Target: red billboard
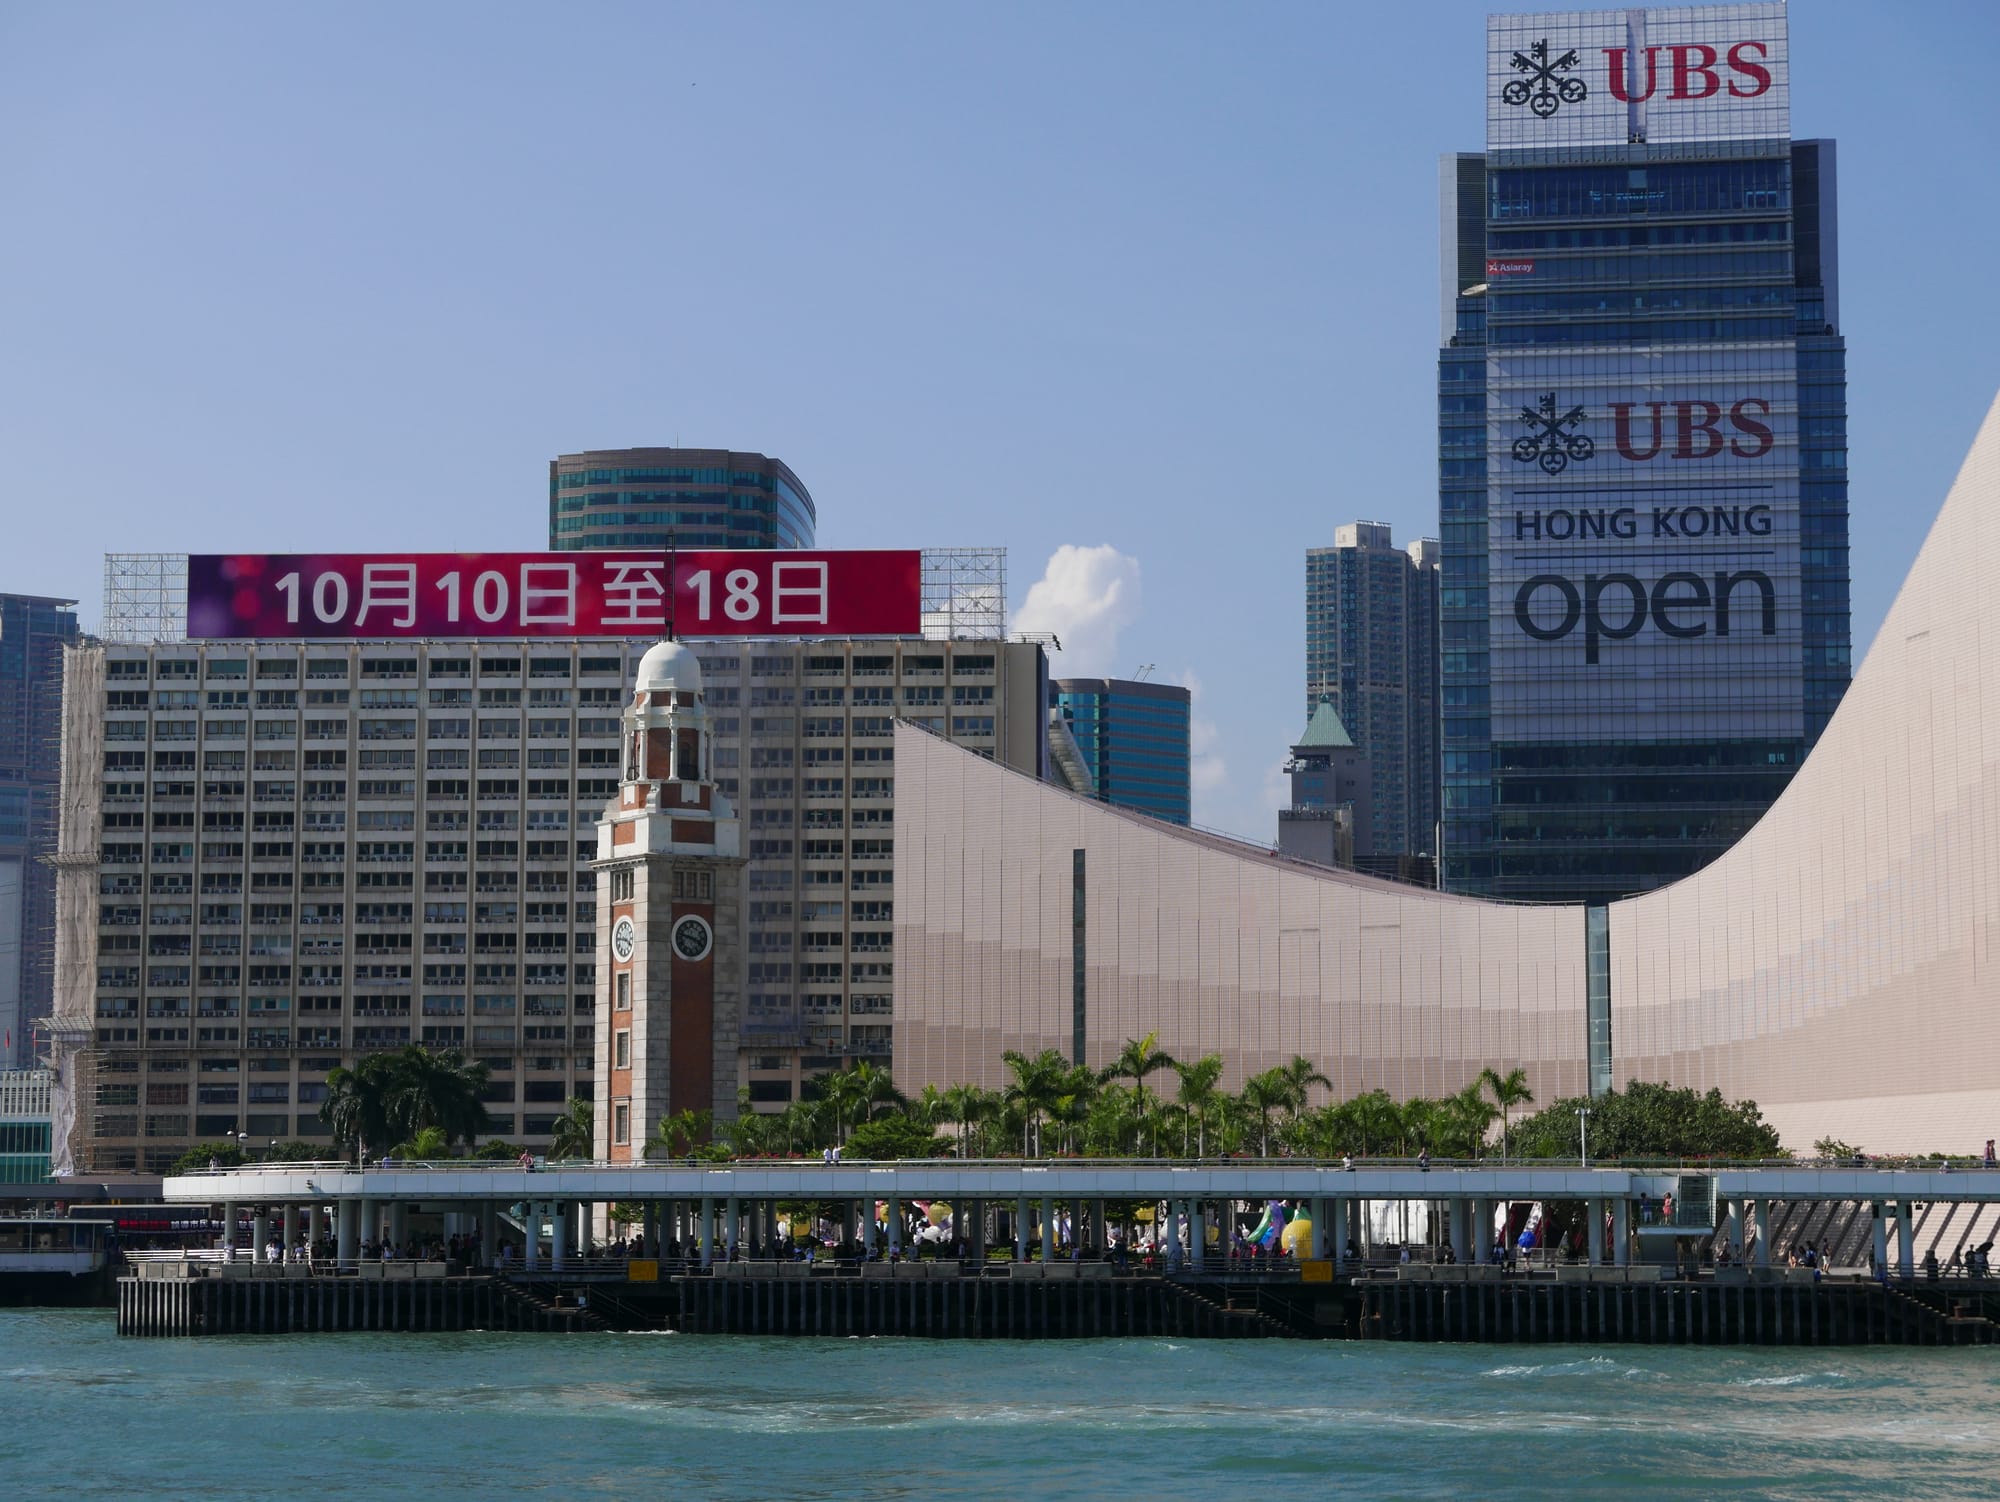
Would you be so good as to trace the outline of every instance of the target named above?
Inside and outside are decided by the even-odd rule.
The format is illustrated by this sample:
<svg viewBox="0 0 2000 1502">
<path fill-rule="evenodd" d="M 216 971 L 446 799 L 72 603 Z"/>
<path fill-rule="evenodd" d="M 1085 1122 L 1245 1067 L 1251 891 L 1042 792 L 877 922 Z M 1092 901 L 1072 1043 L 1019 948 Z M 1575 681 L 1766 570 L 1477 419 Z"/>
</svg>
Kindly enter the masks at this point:
<svg viewBox="0 0 2000 1502">
<path fill-rule="evenodd" d="M 189 558 L 187 631 L 191 639 L 311 638 L 615 637 L 657 635 L 666 626 L 666 556 L 659 552 L 591 552 L 320 555 L 194 555 Z M 920 551 L 745 551 L 680 552 L 674 559 L 673 597 L 675 634 L 688 638 L 908 635 L 920 630 Z"/>
</svg>

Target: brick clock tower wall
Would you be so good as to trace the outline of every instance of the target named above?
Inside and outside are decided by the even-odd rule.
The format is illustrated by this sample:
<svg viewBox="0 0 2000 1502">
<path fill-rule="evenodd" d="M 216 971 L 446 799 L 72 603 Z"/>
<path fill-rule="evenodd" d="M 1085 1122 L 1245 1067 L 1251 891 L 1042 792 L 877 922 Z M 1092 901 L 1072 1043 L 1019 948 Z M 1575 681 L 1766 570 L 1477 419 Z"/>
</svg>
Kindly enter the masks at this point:
<svg viewBox="0 0 2000 1502">
<path fill-rule="evenodd" d="M 598 828 L 598 946 L 596 1154 L 607 1161 L 638 1161 L 661 1118 L 692 1110 L 724 1123 L 736 1115 L 739 1035 L 745 977 L 743 932 L 745 867 L 734 809 L 705 776 L 709 763 L 708 732 L 697 663 L 688 649 L 672 641 L 655 644 L 641 660 L 622 728 L 625 753 L 618 796 Z"/>
</svg>

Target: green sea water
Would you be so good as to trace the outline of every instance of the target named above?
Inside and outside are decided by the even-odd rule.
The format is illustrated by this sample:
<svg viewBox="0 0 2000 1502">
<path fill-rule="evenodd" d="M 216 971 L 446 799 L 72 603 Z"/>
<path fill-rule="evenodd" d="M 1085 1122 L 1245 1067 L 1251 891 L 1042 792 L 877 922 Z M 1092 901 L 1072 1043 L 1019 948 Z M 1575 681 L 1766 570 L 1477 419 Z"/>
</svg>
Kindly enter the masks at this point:
<svg viewBox="0 0 2000 1502">
<path fill-rule="evenodd" d="M 1326 1497 L 1568 1500 L 1600 1497 L 1943 1498 L 2000 1497 L 2000 1351 L 1522 1347 L 1152 1340 L 1015 1343 L 484 1334 L 122 1341 L 98 1311 L 0 1311 L 0 1488 L 7 1497 L 236 1498 L 471 1498 L 555 1492 L 571 1498 L 1225 1497 L 1274 1502 Z"/>
</svg>

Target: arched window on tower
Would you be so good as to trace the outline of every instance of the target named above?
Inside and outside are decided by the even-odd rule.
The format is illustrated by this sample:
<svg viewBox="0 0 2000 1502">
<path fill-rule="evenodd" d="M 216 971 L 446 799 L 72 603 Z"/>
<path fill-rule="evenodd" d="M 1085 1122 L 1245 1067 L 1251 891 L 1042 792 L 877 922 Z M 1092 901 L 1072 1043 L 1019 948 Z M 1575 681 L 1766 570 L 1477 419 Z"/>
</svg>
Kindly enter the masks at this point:
<svg viewBox="0 0 2000 1502">
<path fill-rule="evenodd" d="M 691 726 L 677 730 L 676 776 L 683 781 L 699 781 L 701 777 L 699 746 L 699 731 Z"/>
</svg>

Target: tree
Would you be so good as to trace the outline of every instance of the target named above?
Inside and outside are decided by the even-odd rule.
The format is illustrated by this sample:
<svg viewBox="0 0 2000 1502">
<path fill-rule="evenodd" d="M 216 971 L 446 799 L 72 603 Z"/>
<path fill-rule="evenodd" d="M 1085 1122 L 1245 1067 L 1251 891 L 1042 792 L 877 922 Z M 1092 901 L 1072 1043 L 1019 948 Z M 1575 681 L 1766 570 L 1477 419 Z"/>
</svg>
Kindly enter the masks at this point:
<svg viewBox="0 0 2000 1502">
<path fill-rule="evenodd" d="M 1634 1082 L 1621 1091 L 1614 1090 L 1597 1097 L 1565 1097 L 1523 1120 L 1521 1127 L 1522 1156 L 1534 1158 L 1573 1158 L 1578 1153 L 1578 1108 L 1588 1108 L 1592 1159 L 1696 1158 L 1767 1159 L 1784 1155 L 1780 1139 L 1753 1101 L 1728 1102 L 1716 1088 L 1704 1093 L 1662 1084 Z"/>
<path fill-rule="evenodd" d="M 1156 1032 L 1148 1032 L 1142 1039 L 1127 1039 L 1117 1058 L 1100 1072 L 1098 1079 L 1105 1084 L 1120 1079 L 1132 1080 L 1143 1112 L 1148 1094 L 1145 1083 L 1149 1076 L 1160 1071 L 1176 1069 L 1177 1065 L 1172 1055 L 1158 1046 Z"/>
<path fill-rule="evenodd" d="M 1047 1049 L 1032 1058 L 1013 1050 L 1004 1052 L 1003 1060 L 1013 1077 L 1005 1092 L 1005 1101 L 1019 1107 L 1022 1115 L 1022 1152 L 1024 1157 L 1033 1157 L 1033 1131 L 1042 1118 L 1054 1111 L 1063 1095 L 1070 1066 L 1064 1056 L 1054 1049 Z"/>
<path fill-rule="evenodd" d="M 1245 1081 L 1242 1097 L 1245 1107 L 1256 1114 L 1259 1122 L 1260 1157 L 1268 1157 L 1272 1113 L 1286 1108 L 1292 1097 L 1290 1083 L 1282 1068 L 1266 1070 Z"/>
<path fill-rule="evenodd" d="M 212 1167 L 231 1168 L 244 1165 L 250 1161 L 238 1144 L 233 1142 L 198 1144 L 186 1150 L 166 1170 L 168 1176 L 189 1174 L 206 1170 Z"/>
<path fill-rule="evenodd" d="M 860 1160 L 887 1160 L 933 1158 L 946 1155 L 951 1145 L 930 1128 L 902 1115 L 886 1115 L 857 1126 L 849 1135 L 844 1150 L 845 1154 Z"/>
<path fill-rule="evenodd" d="M 481 1161 L 511 1161 L 519 1158 L 523 1149 L 519 1146 L 500 1139 L 490 1139 L 479 1144 L 469 1155 L 471 1159 Z"/>
<path fill-rule="evenodd" d="M 572 1096 L 566 1102 L 565 1111 L 555 1122 L 548 1156 L 553 1159 L 592 1159 L 595 1153 L 594 1106 L 590 1097 Z"/>
<path fill-rule="evenodd" d="M 1503 1162 L 1510 1154 L 1510 1111 L 1516 1105 L 1534 1105 L 1534 1095 L 1528 1085 L 1524 1069 L 1516 1067 L 1503 1076 L 1491 1067 L 1486 1067 L 1478 1077 L 1474 1085 L 1488 1092 L 1499 1109 L 1503 1125 Z"/>
<path fill-rule="evenodd" d="M 1295 1116 L 1308 1108 L 1310 1088 L 1316 1086 L 1332 1090 L 1332 1081 L 1304 1056 L 1296 1055 L 1286 1064 L 1279 1067 L 1278 1072 L 1285 1082 L 1288 1096 L 1286 1109 Z"/>
<path fill-rule="evenodd" d="M 1210 1113 L 1216 1109 L 1221 1093 L 1219 1083 L 1225 1066 L 1221 1056 L 1210 1054 L 1188 1064 L 1177 1063 L 1173 1066 L 1180 1082 L 1175 1099 L 1186 1114 L 1186 1122 L 1192 1125 L 1197 1156 L 1206 1157 L 1207 1131 Z M 1187 1155 L 1189 1145 L 1184 1133 L 1183 1154 Z"/>
<path fill-rule="evenodd" d="M 669 1157 L 692 1154 L 708 1141 L 712 1127 L 712 1112 L 683 1107 L 680 1111 L 661 1116 L 647 1145 L 648 1152 L 657 1149 Z"/>
<path fill-rule="evenodd" d="M 432 1162 L 447 1159 L 453 1156 L 450 1144 L 446 1141 L 442 1130 L 436 1127 L 424 1127 L 417 1131 L 413 1137 L 397 1145 L 392 1151 L 397 1159 L 421 1162 Z"/>
<path fill-rule="evenodd" d="M 327 1076 L 328 1094 L 319 1111 L 341 1149 L 365 1158 L 369 1148 L 411 1139 L 424 1127 L 436 1127 L 448 1143 L 471 1140 L 492 1126 L 482 1101 L 489 1073 L 483 1064 L 466 1064 L 458 1050 L 433 1052 L 415 1044 L 399 1050 L 369 1055 L 351 1069 L 337 1068 Z"/>
<path fill-rule="evenodd" d="M 1500 1116 L 1499 1110 L 1484 1097 L 1480 1081 L 1476 1080 L 1440 1103 L 1441 1142 L 1452 1157 L 1479 1159 L 1492 1121 Z"/>
</svg>

